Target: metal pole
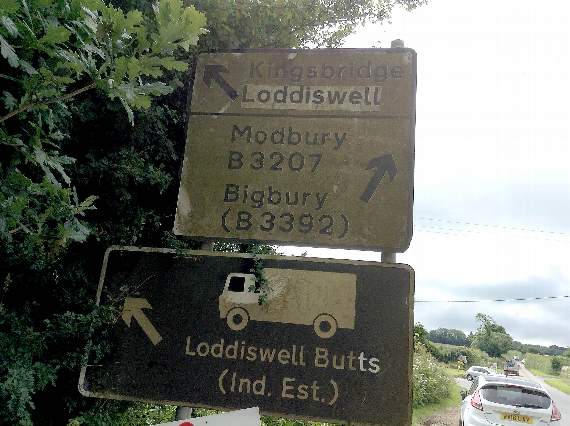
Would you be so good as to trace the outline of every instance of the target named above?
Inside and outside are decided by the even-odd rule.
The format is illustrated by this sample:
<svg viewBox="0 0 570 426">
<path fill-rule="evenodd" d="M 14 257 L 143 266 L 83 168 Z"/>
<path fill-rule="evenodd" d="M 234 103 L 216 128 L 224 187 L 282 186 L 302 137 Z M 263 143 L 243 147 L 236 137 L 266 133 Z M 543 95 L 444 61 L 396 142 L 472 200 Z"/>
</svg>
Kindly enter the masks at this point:
<svg viewBox="0 0 570 426">
<path fill-rule="evenodd" d="M 391 48 L 401 48 L 405 47 L 404 42 L 404 41 L 400 39 L 396 39 L 391 42 Z"/>
<path fill-rule="evenodd" d="M 182 406 L 178 406 L 176 409 L 175 420 L 183 420 L 191 418 L 192 416 L 193 409 L 190 407 Z M 201 250 L 206 250 L 213 251 L 213 241 L 210 241 L 206 242 L 202 242 L 201 246 L 200 247 Z"/>
<path fill-rule="evenodd" d="M 392 252 L 382 252 L 381 255 L 381 262 L 390 263 L 396 263 L 396 253 Z"/>
<path fill-rule="evenodd" d="M 381 255 L 381 262 L 390 263 L 396 263 L 396 253 L 394 252 L 382 252 Z M 391 48 L 404 48 L 405 46 L 404 41 L 400 39 L 396 39 L 391 41 Z"/>
<path fill-rule="evenodd" d="M 176 411 L 175 420 L 183 420 L 191 418 L 193 409 L 191 407 L 187 407 L 177 406 Z"/>
</svg>

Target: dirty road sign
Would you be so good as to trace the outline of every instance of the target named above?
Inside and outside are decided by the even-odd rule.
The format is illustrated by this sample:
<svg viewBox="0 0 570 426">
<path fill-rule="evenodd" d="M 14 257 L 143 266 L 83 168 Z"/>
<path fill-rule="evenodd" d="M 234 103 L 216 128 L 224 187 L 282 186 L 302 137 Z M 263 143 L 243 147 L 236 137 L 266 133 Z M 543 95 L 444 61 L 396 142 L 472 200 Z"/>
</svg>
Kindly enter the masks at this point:
<svg viewBox="0 0 570 426">
<path fill-rule="evenodd" d="M 290 244 L 403 252 L 410 244 L 412 231 L 416 66 L 416 54 L 410 48 L 382 49 L 257 50 L 231 53 L 201 54 L 196 66 L 187 141 L 174 230 L 175 234 L 216 239 L 251 240 Z"/>
<path fill-rule="evenodd" d="M 181 405 L 229 409 L 257 406 L 266 414 L 326 421 L 345 421 L 391 426 L 408 425 L 411 418 L 411 396 L 413 271 L 408 265 L 274 256 L 260 256 L 268 286 L 257 289 L 252 255 L 194 251 L 184 252 L 164 249 L 110 248 L 105 257 L 98 295 L 98 304 L 117 306 L 117 321 L 111 331 L 113 344 L 106 359 L 89 364 L 82 370 L 79 388 L 85 396 L 148 401 Z"/>
</svg>

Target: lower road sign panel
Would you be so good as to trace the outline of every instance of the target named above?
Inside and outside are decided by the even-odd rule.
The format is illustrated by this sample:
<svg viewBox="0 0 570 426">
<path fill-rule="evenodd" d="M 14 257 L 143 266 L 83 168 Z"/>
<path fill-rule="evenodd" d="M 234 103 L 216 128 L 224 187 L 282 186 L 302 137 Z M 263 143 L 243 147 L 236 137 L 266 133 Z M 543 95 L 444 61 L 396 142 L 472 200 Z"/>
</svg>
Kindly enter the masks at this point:
<svg viewBox="0 0 570 426">
<path fill-rule="evenodd" d="M 411 424 L 411 382 L 413 317 L 413 271 L 408 265 L 274 256 L 258 256 L 197 251 L 182 252 L 164 249 L 113 247 L 106 252 L 98 294 L 98 304 L 116 308 L 117 319 L 111 331 L 112 346 L 106 359 L 87 362 L 81 373 L 79 390 L 86 396 L 147 401 L 224 409 L 259 406 L 263 413 L 288 417 L 396 426 Z"/>
</svg>

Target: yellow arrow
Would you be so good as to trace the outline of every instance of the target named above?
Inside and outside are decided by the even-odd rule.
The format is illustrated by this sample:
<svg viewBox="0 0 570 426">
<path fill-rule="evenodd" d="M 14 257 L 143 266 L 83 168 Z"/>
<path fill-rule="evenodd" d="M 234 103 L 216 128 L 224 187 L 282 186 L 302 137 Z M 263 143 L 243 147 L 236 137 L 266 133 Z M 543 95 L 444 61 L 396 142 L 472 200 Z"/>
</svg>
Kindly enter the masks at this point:
<svg viewBox="0 0 570 426">
<path fill-rule="evenodd" d="M 142 310 L 143 309 L 153 309 L 146 299 L 142 298 L 131 298 L 127 297 L 125 301 L 122 313 L 122 318 L 128 327 L 130 327 L 133 316 L 147 336 L 155 346 L 163 339 Z"/>
</svg>

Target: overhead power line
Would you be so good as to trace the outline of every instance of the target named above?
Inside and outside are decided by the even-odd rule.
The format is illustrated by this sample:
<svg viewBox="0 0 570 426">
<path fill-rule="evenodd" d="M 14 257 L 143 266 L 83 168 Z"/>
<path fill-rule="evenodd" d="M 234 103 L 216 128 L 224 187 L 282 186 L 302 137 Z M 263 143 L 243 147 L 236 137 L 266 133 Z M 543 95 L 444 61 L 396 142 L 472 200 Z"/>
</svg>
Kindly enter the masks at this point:
<svg viewBox="0 0 570 426">
<path fill-rule="evenodd" d="M 483 235 L 486 230 L 474 228 L 470 229 L 464 228 L 454 228 L 439 226 L 428 226 L 416 223 L 414 227 L 417 231 L 437 234 L 454 236 L 477 235 Z M 525 234 L 520 234 L 519 237 L 524 238 L 537 239 L 554 242 L 570 244 L 570 234 L 566 233 L 546 233 L 550 231 L 546 231 L 543 233 L 538 234 L 529 232 Z"/>
<path fill-rule="evenodd" d="M 562 295 L 558 296 L 545 296 L 539 297 L 517 298 L 495 299 L 472 300 L 466 299 L 468 300 L 415 300 L 415 303 L 473 303 L 496 302 L 510 302 L 533 301 L 551 300 L 562 299 L 570 299 L 570 295 Z"/>
<path fill-rule="evenodd" d="M 552 235 L 557 235 L 570 236 L 570 232 L 554 231 L 545 230 L 538 228 L 532 228 L 512 226 L 493 224 L 486 224 L 456 220 L 445 219 L 428 217 L 423 216 L 419 216 L 415 219 L 433 222 L 437 222 L 455 225 L 462 225 L 487 228 L 500 229 L 512 231 L 528 232 Z"/>
</svg>

